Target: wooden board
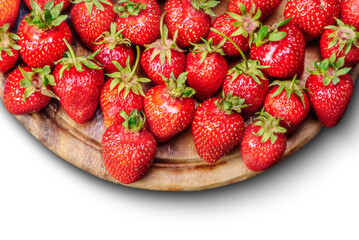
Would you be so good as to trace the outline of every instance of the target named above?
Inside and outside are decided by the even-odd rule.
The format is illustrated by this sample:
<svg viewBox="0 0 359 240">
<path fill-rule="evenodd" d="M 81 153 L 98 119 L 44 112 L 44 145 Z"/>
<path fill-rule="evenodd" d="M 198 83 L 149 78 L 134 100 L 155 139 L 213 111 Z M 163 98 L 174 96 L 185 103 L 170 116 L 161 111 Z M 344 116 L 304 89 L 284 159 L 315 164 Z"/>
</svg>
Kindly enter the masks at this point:
<svg viewBox="0 0 359 240">
<path fill-rule="evenodd" d="M 248 170 L 245 166 L 241 158 L 239 147 L 234 149 L 215 164 L 208 164 L 200 159 L 195 149 L 193 137 L 190 128 L 164 144 L 159 144 L 156 159 L 146 176 L 139 181 L 127 186 L 138 188 L 165 191 L 192 191 L 213 188 L 245 180 L 261 173 Z M 28 131 L 32 133 L 39 141 L 56 154 L 77 167 L 95 176 L 111 182 L 120 183 L 109 175 L 103 163 L 101 151 L 101 137 L 105 130 L 101 111 L 99 107 L 90 123 L 82 125 L 76 123 L 69 118 L 57 101 L 52 101 L 48 107 L 40 112 L 16 117 Z M 319 133 L 322 127 L 321 123 L 311 113 L 307 120 L 301 125 L 297 131 L 289 136 L 287 148 L 282 160 L 287 158 L 301 148 Z M 318 43 L 307 45 L 305 65 L 311 67 L 314 59 L 320 59 Z M 266 23 L 272 23 L 281 19 L 285 1 L 281 5 Z M 0 97 L 2 98 L 4 85 L 8 74 L 0 74 Z M 225 12 L 227 1 L 223 1 L 215 10 L 217 16 Z M 77 41 L 74 46 L 78 54 L 89 54 Z M 359 73 L 359 65 L 350 73 L 354 80 Z M 304 84 L 309 72 L 305 71 L 300 84 Z M 232 67 L 235 62 L 229 63 Z M 25 16 L 23 10 L 21 16 Z"/>
</svg>

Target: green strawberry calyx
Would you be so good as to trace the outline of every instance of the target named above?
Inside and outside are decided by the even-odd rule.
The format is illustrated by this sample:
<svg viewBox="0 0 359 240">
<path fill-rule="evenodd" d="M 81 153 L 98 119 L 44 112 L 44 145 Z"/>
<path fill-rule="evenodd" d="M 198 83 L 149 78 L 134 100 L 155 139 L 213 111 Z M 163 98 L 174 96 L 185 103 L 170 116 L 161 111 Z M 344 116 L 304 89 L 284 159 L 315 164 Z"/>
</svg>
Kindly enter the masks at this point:
<svg viewBox="0 0 359 240">
<path fill-rule="evenodd" d="M 258 31 L 254 34 L 253 41 L 256 45 L 258 47 L 268 42 L 272 42 L 279 41 L 285 38 L 287 34 L 286 32 L 278 31 L 278 29 L 288 23 L 292 18 L 293 17 L 291 17 L 280 21 L 280 22 L 269 27 L 266 25 L 261 24 L 261 25 Z"/>
<path fill-rule="evenodd" d="M 116 30 L 116 23 L 111 23 L 110 30 L 110 32 L 108 32 L 108 31 L 101 34 L 96 40 L 95 44 L 99 45 L 102 44 L 106 44 L 109 50 L 111 50 L 120 45 L 125 45 L 130 47 L 131 45 L 131 41 L 128 39 L 123 37 L 122 35 L 123 29 L 119 31 Z"/>
<path fill-rule="evenodd" d="M 72 0 L 71 2 L 74 4 L 78 4 L 84 2 L 89 16 L 91 16 L 93 8 L 94 4 L 96 8 L 103 12 L 104 11 L 105 11 L 103 4 L 106 4 L 112 6 L 113 4 L 107 0 Z"/>
<path fill-rule="evenodd" d="M 219 109 L 229 115 L 233 114 L 235 110 L 235 112 L 241 113 L 241 109 L 246 107 L 249 105 L 244 105 L 244 103 L 245 99 L 242 99 L 236 96 L 233 96 L 233 91 L 230 91 L 226 96 L 223 90 L 222 92 L 222 99 L 216 100 L 215 103 Z"/>
<path fill-rule="evenodd" d="M 24 78 L 19 81 L 20 87 L 25 89 L 23 96 L 23 101 L 27 101 L 25 100 L 30 97 L 33 93 L 38 92 L 40 91 L 43 95 L 54 98 L 59 99 L 52 91 L 47 88 L 48 85 L 52 86 L 56 86 L 55 78 L 54 77 L 51 73 L 51 69 L 49 65 L 47 65 L 42 68 L 32 68 L 32 71 L 30 72 L 25 71 L 23 68 L 19 67 L 19 69 L 23 77 Z"/>
<path fill-rule="evenodd" d="M 194 89 L 186 86 L 187 74 L 189 73 L 185 72 L 184 72 L 179 75 L 177 79 L 175 77 L 173 73 L 172 71 L 170 74 L 170 78 L 167 78 L 162 75 L 161 76 L 167 86 L 167 91 L 169 95 L 175 98 L 189 98 L 193 96 L 196 92 Z"/>
<path fill-rule="evenodd" d="M 147 78 L 139 78 L 137 74 L 136 73 L 139 63 L 140 50 L 138 46 L 136 46 L 137 54 L 136 60 L 135 64 L 133 68 L 131 68 L 130 64 L 130 60 L 129 56 L 126 60 L 126 67 L 124 68 L 116 61 L 111 62 L 115 65 L 118 70 L 118 72 L 111 73 L 106 75 L 113 79 L 112 80 L 110 86 L 110 90 L 112 91 L 117 85 L 118 87 L 118 95 L 124 88 L 124 92 L 123 96 L 125 100 L 127 96 L 130 91 L 131 91 L 135 94 L 145 96 L 141 84 L 142 83 L 150 82 L 151 80 Z"/>
<path fill-rule="evenodd" d="M 128 114 L 126 112 L 122 110 L 120 113 L 120 116 L 124 118 L 125 121 L 122 124 L 124 128 L 128 131 L 139 132 L 144 128 L 145 120 L 146 122 L 146 117 L 144 113 L 142 111 L 140 112 L 136 109 L 131 111 L 130 115 L 126 115 Z"/>
<path fill-rule="evenodd" d="M 192 4 L 193 8 L 197 10 L 198 11 L 202 10 L 202 11 L 211 16 L 216 16 L 211 9 L 217 6 L 220 2 L 221 1 L 209 0 L 192 0 Z"/>
<path fill-rule="evenodd" d="M 120 17 L 126 18 L 130 16 L 138 16 L 141 11 L 142 10 L 146 9 L 147 5 L 148 4 L 143 4 L 139 2 L 135 2 L 128 0 L 122 0 L 118 1 L 119 5 L 115 5 L 114 8 L 114 10 L 119 16 Z"/>
<path fill-rule="evenodd" d="M 193 54 L 194 57 L 195 55 L 195 53 L 201 53 L 201 57 L 200 64 L 202 64 L 209 53 L 210 54 L 214 53 L 218 53 L 221 55 L 225 55 L 223 50 L 222 48 L 224 44 L 226 41 L 226 39 L 224 39 L 216 45 L 213 45 L 213 38 L 211 38 L 207 41 L 206 39 L 202 38 L 200 39 L 204 42 L 202 43 L 190 43 L 194 46 L 192 50 L 190 50 Z"/>
<path fill-rule="evenodd" d="M 261 143 L 264 143 L 270 140 L 272 145 L 275 143 L 278 137 L 277 135 L 286 133 L 287 131 L 286 129 L 280 126 L 280 117 L 276 118 L 270 114 L 264 111 L 264 107 L 261 112 L 256 114 L 260 114 L 256 119 L 255 117 L 254 121 L 253 125 L 261 127 L 258 132 L 254 132 L 252 133 L 256 136 L 261 137 Z"/>
<path fill-rule="evenodd" d="M 260 69 L 265 69 L 270 67 L 271 66 L 260 65 L 260 64 L 259 60 L 255 60 L 249 59 L 249 60 L 241 62 L 228 71 L 228 74 L 233 74 L 231 82 L 233 82 L 238 76 L 243 74 L 252 77 L 255 82 L 262 85 L 261 80 L 268 80 Z"/>
<path fill-rule="evenodd" d="M 304 106 L 305 106 L 304 91 L 305 89 L 299 85 L 300 81 L 296 79 L 296 75 L 295 75 L 292 81 L 286 81 L 278 80 L 274 81 L 269 85 L 270 87 L 274 86 L 278 86 L 278 88 L 271 96 L 271 97 L 275 97 L 279 95 L 284 91 L 286 92 L 287 103 L 288 101 L 289 103 L 289 99 L 292 93 L 293 94 L 294 94 L 300 98 L 303 105 Z"/>
<path fill-rule="evenodd" d="M 0 61 L 2 61 L 3 60 L 1 54 L 2 56 L 2 51 L 6 52 L 9 56 L 14 56 L 13 52 L 12 54 L 12 49 L 16 50 L 20 50 L 21 48 L 20 46 L 16 44 L 16 42 L 19 38 L 19 36 L 13 33 L 9 32 L 9 28 L 10 24 L 8 22 L 1 27 L 0 28 Z"/>
<path fill-rule="evenodd" d="M 45 4 L 43 10 L 39 7 L 39 6 L 35 1 L 31 0 L 31 6 L 33 10 L 25 19 L 28 25 L 36 26 L 39 30 L 47 31 L 55 27 L 60 25 L 63 21 L 65 21 L 68 16 L 66 15 L 60 15 L 63 8 L 64 1 L 54 6 L 54 0 L 50 1 Z"/>
</svg>

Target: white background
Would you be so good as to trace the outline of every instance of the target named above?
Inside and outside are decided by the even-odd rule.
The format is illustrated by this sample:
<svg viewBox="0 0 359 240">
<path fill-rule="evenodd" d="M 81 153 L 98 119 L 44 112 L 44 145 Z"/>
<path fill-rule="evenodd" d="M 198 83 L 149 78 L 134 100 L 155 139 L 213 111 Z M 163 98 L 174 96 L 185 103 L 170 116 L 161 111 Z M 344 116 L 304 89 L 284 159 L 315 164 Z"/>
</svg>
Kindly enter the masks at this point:
<svg viewBox="0 0 359 240">
<path fill-rule="evenodd" d="M 159 239 L 306 239 L 359 239 L 359 197 L 358 193 L 359 173 L 359 123 L 359 90 L 357 85 L 350 106 L 342 122 L 334 129 L 325 129 L 311 142 L 293 156 L 265 173 L 250 180 L 217 189 L 190 193 L 179 193 L 157 192 L 133 189 L 109 183 L 89 175 L 56 156 L 44 147 L 11 116 L 0 102 L 0 147 L 1 153 L 0 192 L 0 239 L 114 239 L 136 239 L 148 237 Z"/>
</svg>

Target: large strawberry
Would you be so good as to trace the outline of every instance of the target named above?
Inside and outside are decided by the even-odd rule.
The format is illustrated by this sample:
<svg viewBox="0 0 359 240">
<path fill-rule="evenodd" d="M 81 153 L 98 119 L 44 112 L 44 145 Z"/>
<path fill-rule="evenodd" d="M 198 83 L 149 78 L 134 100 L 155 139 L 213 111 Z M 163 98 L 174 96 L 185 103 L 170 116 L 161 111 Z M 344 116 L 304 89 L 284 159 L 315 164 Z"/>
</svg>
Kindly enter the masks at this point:
<svg viewBox="0 0 359 240">
<path fill-rule="evenodd" d="M 9 23 L 10 24 L 9 29 L 11 29 L 15 22 L 18 15 L 21 2 L 21 0 L 0 0 L 0 27 L 7 23 Z"/>
<path fill-rule="evenodd" d="M 119 0 L 119 6 L 115 5 L 115 10 L 118 15 L 116 23 L 117 23 L 117 30 L 121 30 L 124 29 L 123 33 L 124 37 L 128 38 L 132 43 L 137 44 L 143 46 L 146 44 L 150 44 L 160 37 L 160 28 L 161 10 L 159 4 L 154 0 Z"/>
<path fill-rule="evenodd" d="M 254 3 L 256 7 L 255 10 L 256 12 L 258 8 L 262 12 L 260 20 L 262 20 L 266 18 L 272 14 L 275 9 L 279 6 L 282 1 L 283 0 L 272 0 L 268 1 L 258 0 L 229 0 L 228 2 L 228 6 L 227 11 L 229 12 L 233 12 L 239 14 L 241 13 L 241 10 L 239 6 L 241 2 L 246 8 L 248 12 L 249 11 Z"/>
<path fill-rule="evenodd" d="M 260 116 L 256 118 L 254 123 L 249 125 L 246 129 L 241 143 L 241 154 L 243 161 L 248 169 L 255 171 L 262 171 L 270 167 L 279 161 L 282 157 L 286 149 L 287 142 L 285 135 L 286 130 L 282 127 L 280 127 L 280 119 L 277 119 L 268 113 L 262 111 Z"/>
<path fill-rule="evenodd" d="M 37 3 L 32 1 L 31 3 L 34 10 L 21 21 L 18 31 L 19 38 L 18 43 L 21 48 L 20 51 L 20 55 L 26 64 L 31 67 L 42 67 L 46 65 L 54 66 L 53 62 L 58 60 L 63 56 L 67 48 L 64 39 L 70 43 L 72 40 L 72 34 L 68 24 L 64 21 L 67 17 L 67 15 L 60 15 L 63 4 L 62 2 L 54 7 L 51 2 L 44 7 L 44 10 L 41 10 Z"/>
<path fill-rule="evenodd" d="M 228 64 L 226 60 L 222 55 L 224 55 L 222 48 L 224 41 L 214 47 L 212 38 L 208 42 L 203 38 L 204 43 L 200 44 L 194 44 L 194 47 L 191 53 L 188 53 L 186 59 L 186 72 L 188 72 L 187 78 L 189 86 L 193 88 L 196 92 L 195 97 L 200 100 L 203 101 L 211 97 L 218 91 L 222 84 L 227 72 L 228 68 Z"/>
<path fill-rule="evenodd" d="M 111 23 L 116 20 L 116 14 L 113 8 L 113 4 L 107 0 L 73 0 L 74 5 L 71 10 L 71 20 L 75 29 L 79 36 L 81 40 L 89 49 L 93 50 L 96 45 L 95 44 L 96 39 L 104 32 L 109 31 Z"/>
<path fill-rule="evenodd" d="M 55 0 L 52 2 L 56 5 L 62 2 L 64 2 L 63 7 L 62 11 L 63 10 L 65 10 L 70 4 L 70 0 Z M 50 2 L 52 1 L 50 0 L 34 0 L 39 6 L 42 9 L 44 9 L 45 5 L 49 3 Z M 31 10 L 33 10 L 32 6 L 31 5 L 31 0 L 23 0 L 23 1 L 27 7 Z"/>
<path fill-rule="evenodd" d="M 52 97 L 57 98 L 57 97 L 50 89 L 50 85 L 55 86 L 56 85 L 54 77 L 51 74 L 51 69 L 48 65 L 43 68 L 35 68 L 25 67 L 16 69 L 9 75 L 4 88 L 4 104 L 7 110 L 12 114 L 17 114 L 15 115 L 31 113 L 39 111 L 46 107 L 50 101 Z"/>
<path fill-rule="evenodd" d="M 19 38 L 16 34 L 9 32 L 9 22 L 1 27 L 0 28 L 0 72 L 4 73 L 5 72 L 12 68 L 16 63 L 18 59 L 20 46 L 17 45 L 16 42 Z"/>
<path fill-rule="evenodd" d="M 310 71 L 311 74 L 306 81 L 306 87 L 308 90 L 309 99 L 312 107 L 315 113 L 324 126 L 329 127 L 333 127 L 337 125 L 342 118 L 349 104 L 353 92 L 353 88 L 354 83 L 351 77 L 347 74 L 350 70 L 350 68 L 342 68 L 344 65 L 344 58 L 339 58 L 335 63 L 335 55 L 333 54 L 329 59 L 325 59 L 320 63 L 314 62 L 314 71 Z"/>
<path fill-rule="evenodd" d="M 165 142 L 180 132 L 184 130 L 191 124 L 195 111 L 195 104 L 192 95 L 194 95 L 195 91 L 185 85 L 187 72 L 184 72 L 176 79 L 172 73 L 170 78 L 164 78 L 165 83 L 157 86 L 148 91 L 145 98 L 145 112 L 149 129 L 155 137 L 158 142 Z"/>
<path fill-rule="evenodd" d="M 145 82 L 150 82 L 150 79 L 144 78 L 139 78 L 135 72 L 136 72 L 138 66 L 140 51 L 137 45 L 137 57 L 135 66 L 131 68 L 130 60 L 129 56 L 127 59 L 127 63 L 125 67 L 122 67 L 119 63 L 114 61 L 113 64 L 117 67 L 118 71 L 107 75 L 112 78 L 107 80 L 102 90 L 100 97 L 100 102 L 104 118 L 104 122 L 107 129 L 111 126 L 122 123 L 125 120 L 121 117 L 120 112 L 125 111 L 128 115 L 135 109 L 142 111 L 144 104 L 144 97 L 145 95 L 143 91 L 140 83 Z"/>
<path fill-rule="evenodd" d="M 196 110 L 192 125 L 192 130 L 197 152 L 202 159 L 209 163 L 213 163 L 217 161 L 228 152 L 241 142 L 244 132 L 245 127 L 243 119 L 239 113 L 244 106 L 243 104 L 244 100 L 234 96 L 233 97 L 231 92 L 230 94 L 224 95 L 222 99 L 218 98 L 212 98 L 207 100 L 199 106 Z"/>
<path fill-rule="evenodd" d="M 291 23 L 295 25 L 300 29 L 303 34 L 306 41 L 310 41 L 314 39 L 319 37 L 323 32 L 325 26 L 335 24 L 335 18 L 339 18 L 340 8 L 340 4 L 339 0 L 288 0 L 284 12 L 284 17 L 287 18 L 292 17 Z"/>
<path fill-rule="evenodd" d="M 215 16 L 211 9 L 217 5 L 220 1 L 208 0 L 168 0 L 166 3 L 164 8 L 167 13 L 166 13 L 164 21 L 168 28 L 170 37 L 173 38 L 176 31 L 178 31 L 177 44 L 182 48 L 191 46 L 191 43 L 197 43 L 201 41 L 201 38 L 205 38 L 210 30 L 211 20 L 211 16 Z"/>
<path fill-rule="evenodd" d="M 262 70 L 265 75 L 271 78 L 282 79 L 291 79 L 296 75 L 301 76 L 304 70 L 305 45 L 305 41 L 302 34 L 298 28 L 291 24 L 284 25 L 291 19 L 287 19 L 269 28 L 265 25 L 262 26 L 256 34 L 254 38 L 255 42 L 252 46 L 250 51 L 250 55 L 253 60 L 259 60 L 261 65 L 269 66 L 271 67 Z"/>
<path fill-rule="evenodd" d="M 124 112 L 121 114 L 125 121 L 121 124 L 115 125 L 106 130 L 102 138 L 102 152 L 105 166 L 111 176 L 112 176 L 123 184 L 129 184 L 137 181 L 143 177 L 147 172 L 155 157 L 157 148 L 157 144 L 154 137 L 144 127 L 145 116 L 134 109 L 129 116 Z"/>
<path fill-rule="evenodd" d="M 346 24 L 354 26 L 358 31 L 359 29 L 359 10 L 358 6 L 359 4 L 359 0 L 341 0 L 341 6 L 340 4 L 341 14 L 341 20 Z"/>
<path fill-rule="evenodd" d="M 57 84 L 52 88 L 56 94 L 60 99 L 60 103 L 70 118 L 81 124 L 88 122 L 92 117 L 98 105 L 100 93 L 104 82 L 104 75 L 101 67 L 93 60 L 98 51 L 88 57 L 80 57 L 76 56 L 71 46 L 66 42 L 65 42 L 68 47 L 69 51 L 65 53 L 65 57 L 58 61 L 53 73 Z"/>
<path fill-rule="evenodd" d="M 337 19 L 338 26 L 327 26 L 325 30 L 320 39 L 320 48 L 321 54 L 323 58 L 329 58 L 334 52 L 337 58 L 341 57 L 345 57 L 345 66 L 352 67 L 359 63 L 359 41 L 358 43 L 359 36 L 359 32 L 356 32 L 354 26 L 346 25 L 341 21 Z"/>
</svg>

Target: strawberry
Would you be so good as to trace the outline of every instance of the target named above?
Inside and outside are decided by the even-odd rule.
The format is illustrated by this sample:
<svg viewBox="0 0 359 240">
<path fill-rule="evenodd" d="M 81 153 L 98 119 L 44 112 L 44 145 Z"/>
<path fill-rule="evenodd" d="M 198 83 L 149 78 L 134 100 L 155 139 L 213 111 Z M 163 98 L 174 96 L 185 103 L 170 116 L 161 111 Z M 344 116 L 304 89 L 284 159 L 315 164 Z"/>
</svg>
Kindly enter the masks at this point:
<svg viewBox="0 0 359 240">
<path fill-rule="evenodd" d="M 51 99 L 53 97 L 58 99 L 56 95 L 51 91 L 49 86 L 55 86 L 55 80 L 51 73 L 51 69 L 48 65 L 43 68 L 35 68 L 25 67 L 16 69 L 9 75 L 4 88 L 4 104 L 7 110 L 12 114 L 18 115 L 23 114 L 31 113 L 40 111 L 47 106 Z"/>
<path fill-rule="evenodd" d="M 18 15 L 21 2 L 21 0 L 0 0 L 0 26 L 2 26 L 7 23 L 9 23 L 10 24 L 9 29 L 11 29 L 14 24 L 16 20 Z"/>
<path fill-rule="evenodd" d="M 131 47 L 131 42 L 127 39 L 122 37 L 121 31 L 116 32 L 116 22 L 111 24 L 110 32 L 106 32 L 101 35 L 96 42 L 97 46 L 93 48 L 96 51 L 100 49 L 99 53 L 95 56 L 95 60 L 101 63 L 104 68 L 104 72 L 111 73 L 118 71 L 117 70 L 116 66 L 111 62 L 115 61 L 119 63 L 125 69 L 127 60 L 129 57 L 130 66 L 133 66 L 134 60 L 134 55 L 133 51 Z"/>
<path fill-rule="evenodd" d="M 148 127 L 150 131 L 154 136 L 158 142 L 162 143 L 167 141 L 174 136 L 185 129 L 191 124 L 195 111 L 195 104 L 192 96 L 196 92 L 191 88 L 185 86 L 187 72 L 183 72 L 179 76 L 177 80 L 171 72 L 170 78 L 164 78 L 165 83 L 157 86 L 148 91 L 145 98 L 145 114 L 147 118 Z"/>
<path fill-rule="evenodd" d="M 345 57 L 345 64 L 344 66 L 348 67 L 352 67 L 359 63 L 359 45 L 358 41 L 359 37 L 359 32 L 355 32 L 355 27 L 349 25 L 345 25 L 341 20 L 337 19 L 338 26 L 327 26 L 320 39 L 320 48 L 321 54 L 323 58 L 329 58 L 334 52 L 337 58 L 341 57 Z"/>
<path fill-rule="evenodd" d="M 240 3 L 244 5 L 249 12 L 253 4 L 256 6 L 255 11 L 257 11 L 257 9 L 260 9 L 262 13 L 260 19 L 258 20 L 263 20 L 272 14 L 275 9 L 279 6 L 282 1 L 283 0 L 272 0 L 268 1 L 258 0 L 229 0 L 228 2 L 228 6 L 227 11 L 229 12 L 233 12 L 240 15 L 241 11 L 239 5 Z"/>
<path fill-rule="evenodd" d="M 102 33 L 110 30 L 111 23 L 116 20 L 116 14 L 114 11 L 112 3 L 107 0 L 73 0 L 74 5 L 71 10 L 71 19 L 72 23 L 82 42 L 87 47 L 91 50 L 94 50 L 96 40 Z"/>
<path fill-rule="evenodd" d="M 282 79 L 290 79 L 296 75 L 300 77 L 304 70 L 305 48 L 305 41 L 302 34 L 298 28 L 293 25 L 284 25 L 291 19 L 287 19 L 269 28 L 264 24 L 255 35 L 254 39 L 255 43 L 251 46 L 250 53 L 251 59 L 259 61 L 261 65 L 269 66 L 271 67 L 262 70 L 265 75 L 271 78 Z"/>
<path fill-rule="evenodd" d="M 115 6 L 115 11 L 118 15 L 116 23 L 117 25 L 117 30 L 121 30 L 124 29 L 123 33 L 124 37 L 128 38 L 132 43 L 142 46 L 153 43 L 157 39 L 160 37 L 160 28 L 161 10 L 159 4 L 154 0 L 121 0 L 117 3 L 121 4 L 119 6 Z"/>
<path fill-rule="evenodd" d="M 88 57 L 77 57 L 74 52 L 70 44 L 65 41 L 69 51 L 65 53 L 65 57 L 56 62 L 56 66 L 53 73 L 57 85 L 53 87 L 54 92 L 60 99 L 60 103 L 68 115 L 76 122 L 82 124 L 88 122 L 92 117 L 98 105 L 100 93 L 104 82 L 104 75 L 101 67 L 93 60 L 98 51 Z"/>
<path fill-rule="evenodd" d="M 281 117 L 281 126 L 287 129 L 287 134 L 294 132 L 297 128 L 307 117 L 310 109 L 310 105 L 308 97 L 306 93 L 303 88 L 299 86 L 299 80 L 296 80 L 296 75 L 292 81 L 274 81 L 270 86 L 272 87 L 268 93 L 265 99 L 264 103 L 265 111 L 277 118 Z"/>
<path fill-rule="evenodd" d="M 137 181 L 143 177 L 147 172 L 155 157 L 157 148 L 157 144 L 153 135 L 146 130 L 143 126 L 144 126 L 145 117 L 136 110 L 133 110 L 129 116 L 124 112 L 121 114 L 125 120 L 122 124 L 115 125 L 106 130 L 102 138 L 102 152 L 105 166 L 111 176 L 112 176 L 123 184 L 129 184 Z"/>
<path fill-rule="evenodd" d="M 282 127 L 280 127 L 280 119 L 277 119 L 268 113 L 262 111 L 260 116 L 256 119 L 254 123 L 249 125 L 246 129 L 241 143 L 241 154 L 243 161 L 247 168 L 253 171 L 262 171 L 270 167 L 279 161 L 282 157 L 286 149 L 287 142 L 285 134 L 286 130 Z"/>
<path fill-rule="evenodd" d="M 168 28 L 163 23 L 163 19 L 164 15 L 162 15 L 161 22 L 161 39 L 156 40 L 155 42 L 149 45 L 146 45 L 146 50 L 142 53 L 141 58 L 141 64 L 142 68 L 154 84 L 158 85 L 164 82 L 161 76 L 162 75 L 166 78 L 170 78 L 170 73 L 174 73 L 173 74 L 176 79 L 179 75 L 179 74 L 185 71 L 186 65 L 186 59 L 185 55 L 181 49 L 176 45 L 176 39 L 177 35 L 176 33 L 173 39 L 168 39 Z"/>
<path fill-rule="evenodd" d="M 62 2 L 63 2 L 63 6 L 62 10 L 63 10 L 67 9 L 70 4 L 70 0 L 54 0 L 54 4 L 56 5 Z M 39 6 L 42 9 L 44 9 L 45 4 L 51 1 L 49 0 L 34 0 Z M 23 0 L 23 1 L 27 7 L 28 8 L 32 11 L 33 9 L 31 5 L 31 0 Z"/>
<path fill-rule="evenodd" d="M 323 32 L 325 26 L 335 24 L 335 18 L 339 18 L 340 8 L 340 4 L 339 0 L 288 0 L 284 12 L 284 17 L 287 18 L 292 17 L 291 23 L 295 25 L 300 29 L 303 34 L 306 41 L 311 41 L 319 37 Z"/>
<path fill-rule="evenodd" d="M 140 111 L 143 109 L 144 103 L 144 97 L 145 95 L 143 91 L 140 83 L 145 82 L 150 82 L 150 79 L 144 78 L 140 78 L 135 74 L 138 65 L 140 52 L 138 45 L 137 48 L 137 56 L 136 63 L 133 69 L 131 70 L 130 57 L 127 58 L 127 63 L 125 67 L 122 67 L 118 62 L 114 61 L 113 64 L 117 67 L 118 71 L 107 75 L 111 77 L 105 84 L 102 90 L 100 97 L 100 102 L 104 118 L 104 122 L 107 129 L 108 128 L 114 125 L 122 123 L 125 120 L 121 117 L 120 113 L 124 111 L 128 114 L 130 114 L 132 110 L 136 109 Z"/>
<path fill-rule="evenodd" d="M 4 73 L 5 72 L 6 72 L 13 67 L 16 63 L 18 59 L 20 46 L 17 45 L 16 42 L 19 38 L 16 34 L 9 32 L 9 28 L 10 24 L 8 23 L 0 27 L 0 72 Z"/>
<path fill-rule="evenodd" d="M 358 6 L 359 4 L 359 0 L 341 0 L 341 6 L 340 4 L 341 14 L 341 20 L 346 24 L 354 26 L 358 31 L 359 27 L 359 10 Z"/>
<path fill-rule="evenodd" d="M 189 86 L 193 88 L 196 92 L 196 98 L 203 101 L 211 97 L 218 91 L 221 86 L 226 75 L 228 69 L 228 65 L 226 59 L 221 55 L 224 55 L 223 51 L 221 48 L 225 42 L 223 41 L 215 46 L 213 46 L 213 39 L 209 39 L 208 43 L 205 39 L 202 39 L 204 43 L 202 44 L 194 44 L 194 49 L 193 47 L 192 53 L 188 53 L 186 59 L 186 72 L 188 72 L 187 78 Z"/>
<path fill-rule="evenodd" d="M 307 87 L 310 102 L 315 113 L 324 126 L 329 127 L 333 127 L 337 125 L 342 118 L 349 104 L 353 91 L 353 86 L 354 84 L 352 78 L 347 74 L 350 70 L 350 68 L 342 68 L 344 65 L 344 57 L 340 58 L 335 62 L 335 55 L 333 54 L 329 59 L 325 59 L 320 63 L 314 62 L 314 71 L 307 70 L 311 73 L 306 82 L 306 89 Z"/>
<path fill-rule="evenodd" d="M 200 157 L 208 163 L 213 163 L 217 161 L 228 152 L 241 142 L 244 132 L 245 127 L 243 119 L 239 113 L 244 106 L 243 104 L 244 100 L 234 96 L 230 93 L 225 96 L 223 92 L 223 98 L 211 98 L 202 103 L 196 110 L 192 125 L 192 130 L 196 149 Z"/>
<path fill-rule="evenodd" d="M 37 3 L 31 0 L 32 5 L 34 10 L 21 21 L 18 31 L 19 38 L 18 43 L 21 48 L 20 50 L 20 54 L 25 63 L 29 66 L 38 68 L 47 65 L 54 66 L 53 62 L 58 60 L 63 56 L 66 51 L 66 45 L 64 40 L 71 42 L 72 40 L 72 34 L 68 24 L 64 21 L 67 17 L 67 15 L 60 15 L 63 4 L 63 2 L 55 6 L 53 5 L 53 1 L 49 2 L 45 5 L 44 10 L 41 10 Z"/>
<path fill-rule="evenodd" d="M 169 30 L 169 35 L 172 39 L 176 31 L 178 31 L 177 44 L 182 48 L 191 46 L 191 43 L 197 43 L 201 41 L 201 38 L 205 38 L 210 30 L 211 22 L 211 16 L 215 16 L 211 9 L 217 5 L 220 1 L 208 0 L 168 0 L 165 5 L 164 10 L 167 12 L 165 16 L 164 21 L 167 26 Z"/>
</svg>

